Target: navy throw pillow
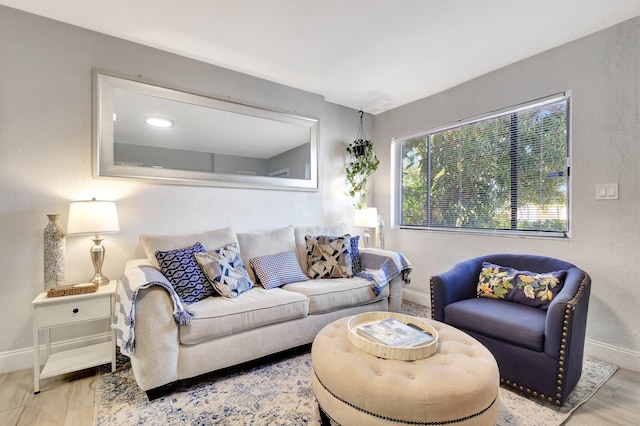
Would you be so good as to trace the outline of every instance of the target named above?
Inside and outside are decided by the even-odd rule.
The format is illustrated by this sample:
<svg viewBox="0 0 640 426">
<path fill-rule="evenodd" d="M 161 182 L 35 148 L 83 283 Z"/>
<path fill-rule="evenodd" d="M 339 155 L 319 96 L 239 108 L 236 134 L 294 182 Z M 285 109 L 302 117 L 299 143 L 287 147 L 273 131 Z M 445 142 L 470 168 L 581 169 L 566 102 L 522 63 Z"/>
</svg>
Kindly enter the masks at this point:
<svg viewBox="0 0 640 426">
<path fill-rule="evenodd" d="M 155 254 L 163 274 L 171 284 L 178 295 L 185 304 L 191 304 L 199 301 L 205 298 L 216 294 L 197 262 L 194 256 L 195 253 L 206 253 L 205 248 L 198 242 L 192 246 L 185 248 L 167 251 L 156 251 Z"/>
</svg>

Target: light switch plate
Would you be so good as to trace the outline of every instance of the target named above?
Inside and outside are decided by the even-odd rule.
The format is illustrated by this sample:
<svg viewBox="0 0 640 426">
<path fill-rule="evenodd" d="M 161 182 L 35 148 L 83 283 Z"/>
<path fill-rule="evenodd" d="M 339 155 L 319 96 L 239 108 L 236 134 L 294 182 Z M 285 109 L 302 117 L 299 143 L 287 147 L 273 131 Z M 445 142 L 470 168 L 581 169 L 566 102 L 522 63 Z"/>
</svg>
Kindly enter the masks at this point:
<svg viewBox="0 0 640 426">
<path fill-rule="evenodd" d="M 596 184 L 596 200 L 618 200 L 618 183 L 612 184 Z"/>
</svg>

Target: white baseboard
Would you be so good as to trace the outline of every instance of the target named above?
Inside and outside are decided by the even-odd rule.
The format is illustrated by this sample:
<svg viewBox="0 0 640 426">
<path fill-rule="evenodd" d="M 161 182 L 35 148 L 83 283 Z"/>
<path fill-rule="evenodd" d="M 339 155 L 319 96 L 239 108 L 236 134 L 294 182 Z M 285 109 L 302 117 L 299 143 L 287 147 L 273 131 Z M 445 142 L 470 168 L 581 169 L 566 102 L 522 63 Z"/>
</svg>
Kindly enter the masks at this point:
<svg viewBox="0 0 640 426">
<path fill-rule="evenodd" d="M 622 368 L 640 373 L 640 352 L 632 351 L 587 338 L 585 341 L 585 355 L 612 363 Z M 430 308 L 430 298 L 428 294 L 409 289 L 403 289 L 403 300 L 419 304 Z"/>
<path fill-rule="evenodd" d="M 612 363 L 622 368 L 637 372 L 640 372 L 640 352 L 632 351 L 587 338 L 585 342 L 585 355 Z M 33 368 L 33 355 L 32 348 L 22 349 L 0 353 L 0 374 L 26 369 Z M 109 333 L 103 333 L 98 335 L 52 343 L 52 351 L 55 352 L 108 341 L 111 337 Z M 430 305 L 430 299 L 427 294 L 407 289 L 403 289 L 403 299 L 418 304 L 429 307 Z M 46 349 L 43 344 L 40 348 L 41 354 L 41 359 L 44 359 Z"/>
<path fill-rule="evenodd" d="M 405 288 L 403 291 L 403 300 L 406 300 L 410 302 L 429 307 L 429 310 L 431 305 L 430 296 L 425 293 Z"/>
<path fill-rule="evenodd" d="M 0 353 L 0 374 L 26 369 L 33 369 L 33 347 Z M 58 352 L 75 348 L 109 341 L 111 337 L 111 333 L 104 333 L 96 335 L 57 342 L 52 343 L 51 348 L 51 352 Z M 41 344 L 40 351 L 40 359 L 43 360 L 46 355 L 46 346 Z"/>
<path fill-rule="evenodd" d="M 621 348 L 602 342 L 597 341 L 587 338 L 585 341 L 585 355 L 605 361 L 616 365 L 622 368 L 640 373 L 640 352 L 637 352 Z"/>
</svg>

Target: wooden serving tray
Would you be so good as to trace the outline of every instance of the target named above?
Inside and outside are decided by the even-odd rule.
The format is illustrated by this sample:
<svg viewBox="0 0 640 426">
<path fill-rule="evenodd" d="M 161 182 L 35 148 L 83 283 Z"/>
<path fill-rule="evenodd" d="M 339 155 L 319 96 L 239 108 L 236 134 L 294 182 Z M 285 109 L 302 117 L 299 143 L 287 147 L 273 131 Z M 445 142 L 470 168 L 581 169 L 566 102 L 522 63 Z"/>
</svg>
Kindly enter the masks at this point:
<svg viewBox="0 0 640 426">
<path fill-rule="evenodd" d="M 53 287 L 47 290 L 47 297 L 54 297 L 72 295 L 97 292 L 99 284 L 95 283 L 84 283 L 75 285 L 65 286 Z"/>
</svg>

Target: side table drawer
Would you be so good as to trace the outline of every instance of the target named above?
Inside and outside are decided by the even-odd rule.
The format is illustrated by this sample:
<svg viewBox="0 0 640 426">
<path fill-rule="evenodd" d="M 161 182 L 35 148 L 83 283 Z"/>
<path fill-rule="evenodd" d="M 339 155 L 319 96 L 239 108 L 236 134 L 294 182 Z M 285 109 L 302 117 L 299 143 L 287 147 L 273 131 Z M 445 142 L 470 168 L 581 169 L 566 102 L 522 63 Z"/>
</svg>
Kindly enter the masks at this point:
<svg viewBox="0 0 640 426">
<path fill-rule="evenodd" d="M 59 303 L 52 304 L 48 304 L 44 310 L 42 306 L 35 309 L 36 320 L 39 327 L 44 327 L 79 322 L 108 317 L 111 315 L 110 296 L 101 297 L 86 299 L 63 301 Z"/>
</svg>

